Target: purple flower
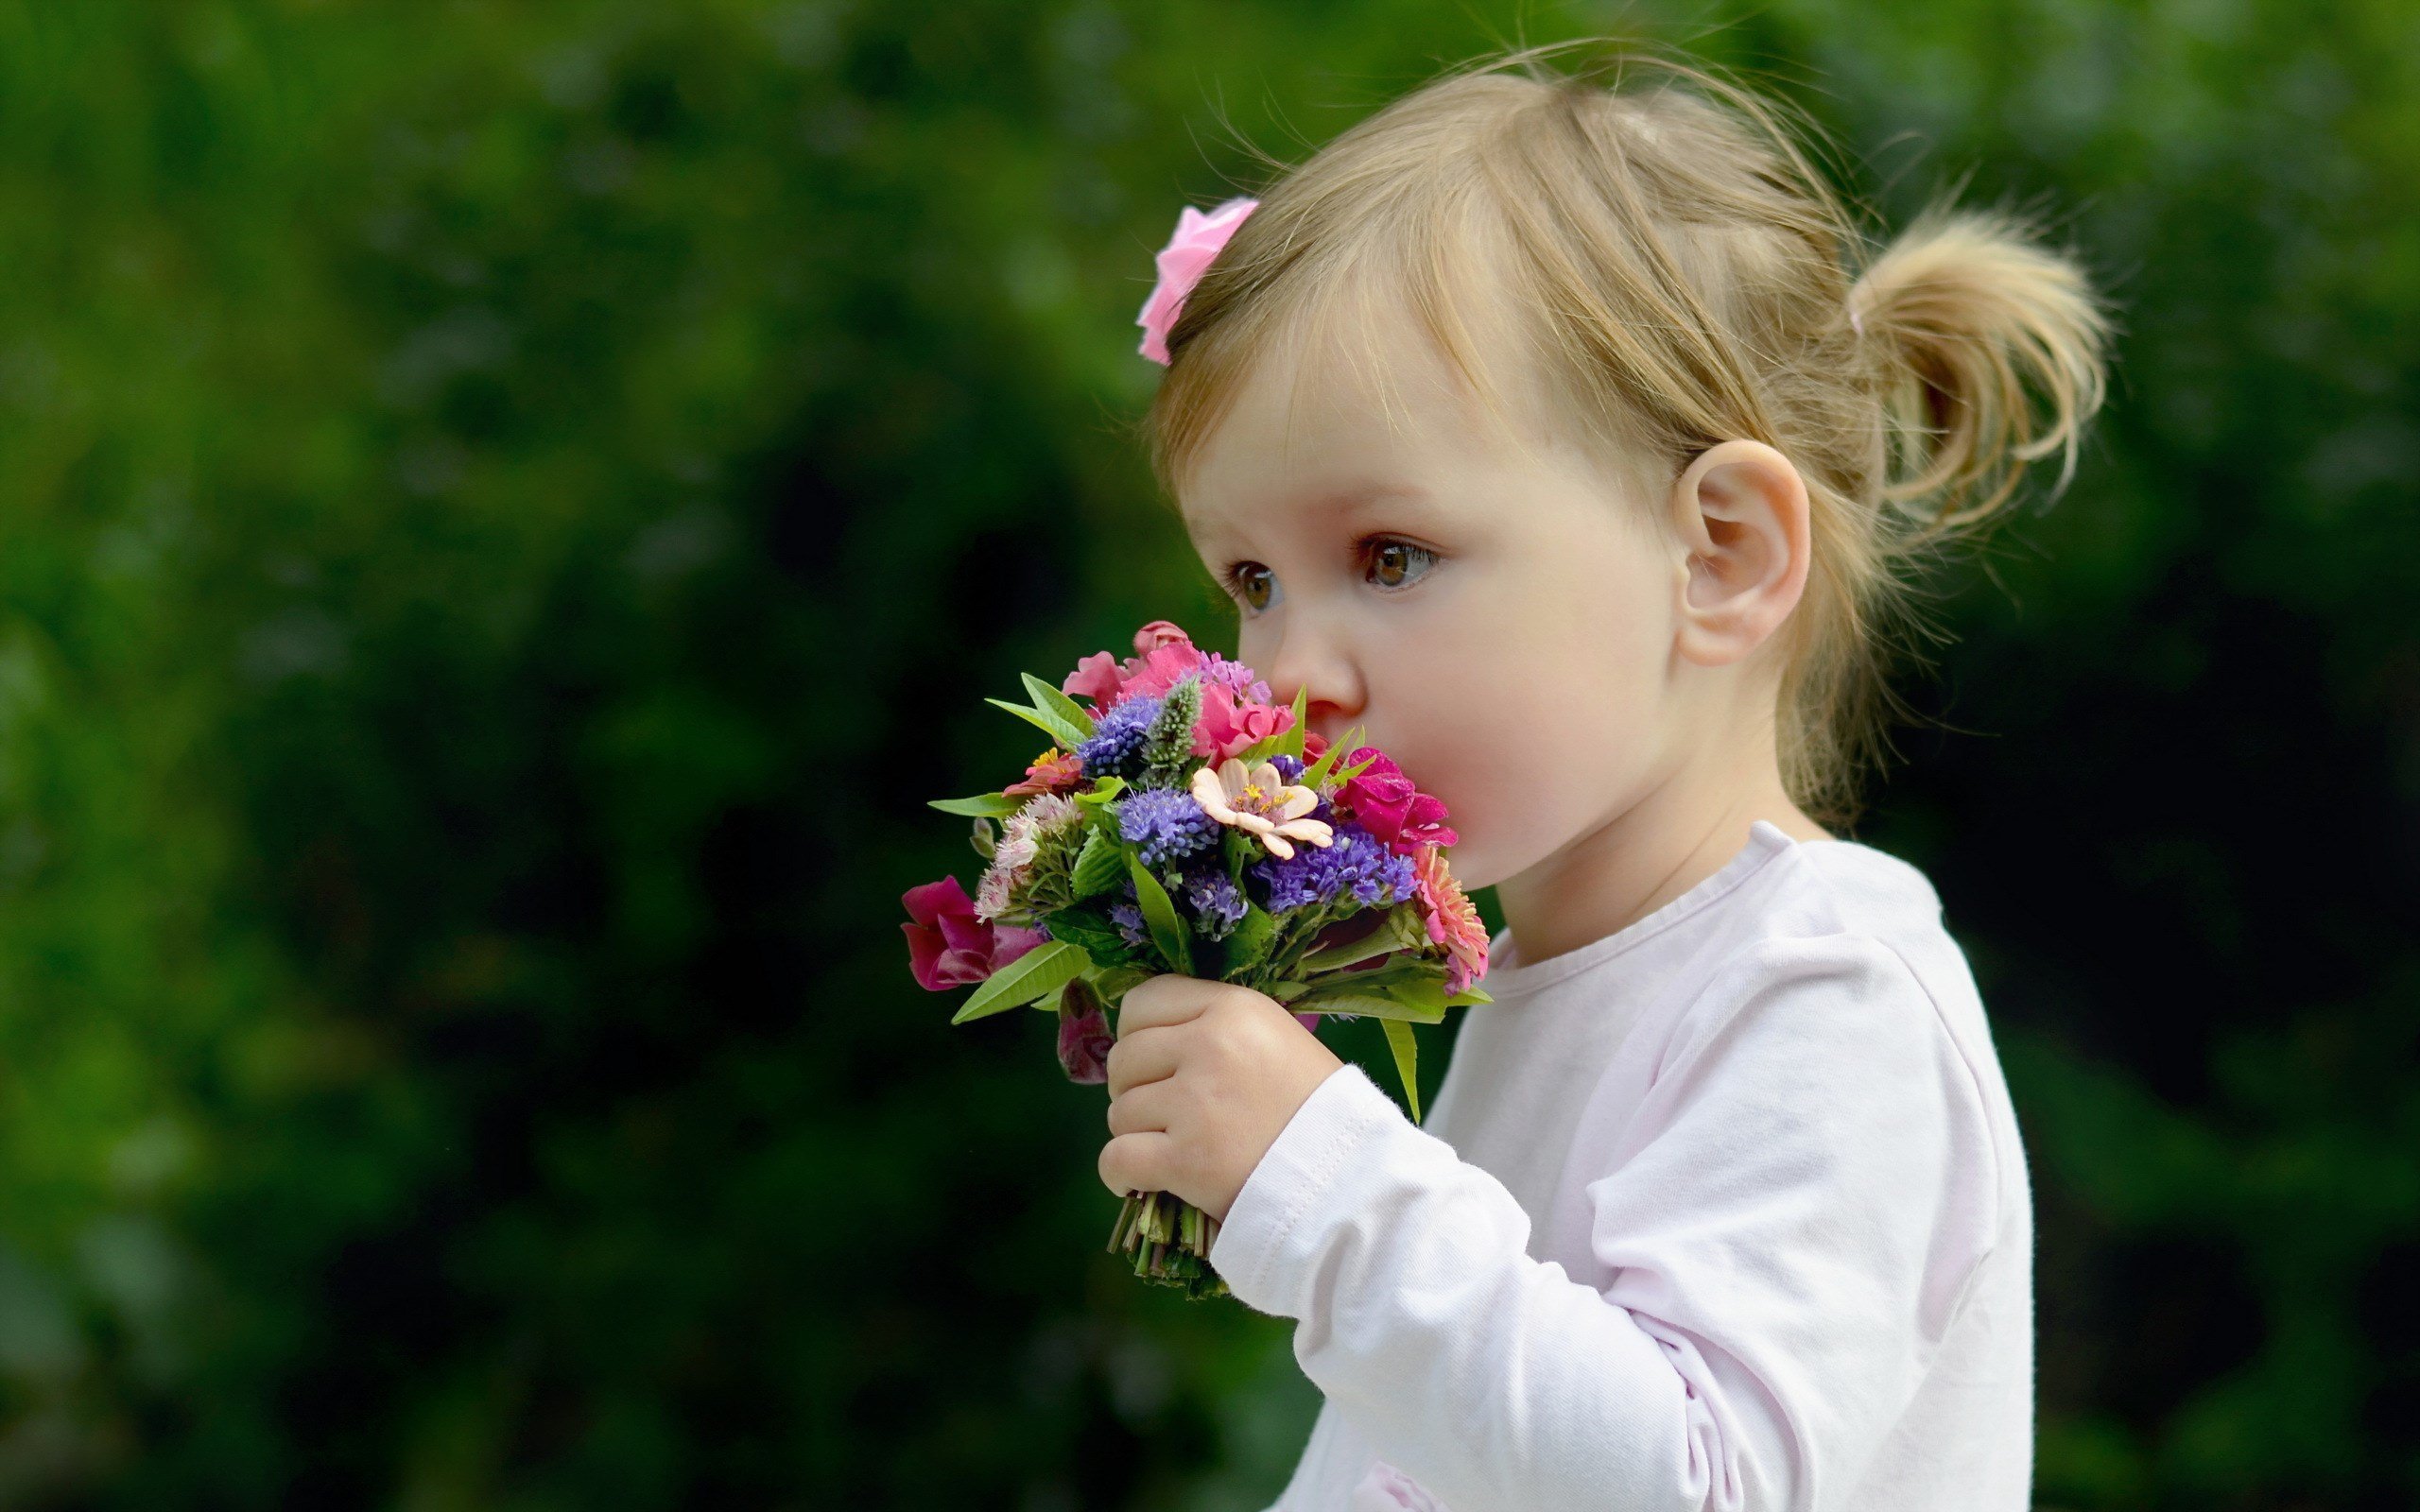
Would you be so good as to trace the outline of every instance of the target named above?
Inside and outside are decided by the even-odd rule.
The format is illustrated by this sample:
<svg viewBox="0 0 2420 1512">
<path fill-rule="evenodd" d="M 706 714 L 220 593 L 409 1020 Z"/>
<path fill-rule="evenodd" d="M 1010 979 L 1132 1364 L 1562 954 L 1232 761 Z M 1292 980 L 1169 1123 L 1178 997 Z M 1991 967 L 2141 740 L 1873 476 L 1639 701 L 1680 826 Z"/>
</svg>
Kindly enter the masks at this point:
<svg viewBox="0 0 2420 1512">
<path fill-rule="evenodd" d="M 1184 877 L 1184 895 L 1195 917 L 1195 928 L 1212 940 L 1224 939 L 1245 917 L 1247 902 L 1242 891 L 1222 868 L 1214 867 Z"/>
<path fill-rule="evenodd" d="M 1267 759 L 1275 766 L 1283 780 L 1289 784 L 1298 782 L 1306 765 L 1300 758 L 1286 754 L 1275 754 Z"/>
<path fill-rule="evenodd" d="M 1132 902 L 1118 902 L 1111 904 L 1108 910 L 1109 917 L 1128 945 L 1140 948 L 1149 943 L 1149 933 L 1138 903 Z"/>
<path fill-rule="evenodd" d="M 1226 688 L 1241 701 L 1268 704 L 1273 702 L 1269 685 L 1256 678 L 1252 668 L 1247 664 L 1226 659 L 1215 651 L 1207 653 L 1202 674 L 1205 680 Z"/>
<path fill-rule="evenodd" d="M 1137 695 L 1123 700 L 1097 719 L 1094 734 L 1076 748 L 1086 777 L 1115 775 L 1131 777 L 1139 774 L 1149 728 L 1161 708 L 1162 697 Z"/>
<path fill-rule="evenodd" d="M 1142 862 L 1154 867 L 1196 854 L 1218 844 L 1222 831 L 1218 821 L 1205 812 L 1189 792 L 1179 790 L 1155 790 L 1132 793 L 1117 805 L 1120 832 L 1126 842 L 1137 846 Z"/>
<path fill-rule="evenodd" d="M 1336 826 L 1332 844 L 1323 848 L 1301 847 L 1292 858 L 1265 860 L 1254 864 L 1249 873 L 1265 887 L 1270 912 L 1283 913 L 1303 908 L 1345 903 L 1365 907 L 1392 905 L 1414 895 L 1418 881 L 1410 859 L 1396 853 L 1358 824 L 1347 820 Z"/>
</svg>

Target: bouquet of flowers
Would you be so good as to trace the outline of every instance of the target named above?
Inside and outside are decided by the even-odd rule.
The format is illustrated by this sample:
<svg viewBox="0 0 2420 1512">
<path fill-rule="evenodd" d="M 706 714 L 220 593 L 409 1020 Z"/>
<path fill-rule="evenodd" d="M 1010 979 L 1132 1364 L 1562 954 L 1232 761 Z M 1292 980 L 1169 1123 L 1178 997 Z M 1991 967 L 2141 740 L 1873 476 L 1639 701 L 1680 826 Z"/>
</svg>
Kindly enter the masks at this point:
<svg viewBox="0 0 2420 1512">
<path fill-rule="evenodd" d="M 1058 687 L 1026 674 L 1030 704 L 987 700 L 1038 728 L 1052 740 L 1019 780 L 995 792 L 933 801 L 935 809 L 974 818 L 973 848 L 988 862 L 971 898 L 954 875 L 905 894 L 912 972 L 926 989 L 976 986 L 951 1021 L 957 1024 L 1026 1005 L 1057 1014 L 1060 1064 L 1076 1082 L 1102 1083 L 1113 1037 L 1106 1015 L 1135 984 L 1163 971 L 1238 984 L 1274 998 L 1314 1031 L 1322 1015 L 1380 1019 L 1414 1120 L 1419 1118 L 1412 1024 L 1441 1021 L 1447 1006 L 1482 1003 L 1488 936 L 1443 854 L 1456 840 L 1444 806 L 1354 733 L 1333 747 L 1304 727 L 1305 696 L 1280 706 L 1249 666 L 1200 649 L 1177 626 L 1157 620 L 1136 632 L 1133 657 L 1087 656 Z M 1204 1260 L 1216 1238 L 1216 1222 L 1168 1193 L 1128 1194 L 1108 1246 L 1132 1254 L 1137 1274 L 1204 1298 L 1227 1290 Z"/>
</svg>

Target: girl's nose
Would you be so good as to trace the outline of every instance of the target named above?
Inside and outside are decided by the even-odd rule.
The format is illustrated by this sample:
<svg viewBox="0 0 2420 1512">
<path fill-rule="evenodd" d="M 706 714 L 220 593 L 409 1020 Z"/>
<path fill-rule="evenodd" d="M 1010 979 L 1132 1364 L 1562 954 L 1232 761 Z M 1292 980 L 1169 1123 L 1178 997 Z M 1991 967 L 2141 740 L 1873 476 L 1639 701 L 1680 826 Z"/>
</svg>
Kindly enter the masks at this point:
<svg viewBox="0 0 2420 1512">
<path fill-rule="evenodd" d="M 1288 636 L 1263 675 L 1276 702 L 1289 705 L 1299 691 L 1305 694 L 1305 727 L 1334 743 L 1362 718 L 1365 686 L 1353 659 L 1334 642 L 1298 633 Z"/>
</svg>

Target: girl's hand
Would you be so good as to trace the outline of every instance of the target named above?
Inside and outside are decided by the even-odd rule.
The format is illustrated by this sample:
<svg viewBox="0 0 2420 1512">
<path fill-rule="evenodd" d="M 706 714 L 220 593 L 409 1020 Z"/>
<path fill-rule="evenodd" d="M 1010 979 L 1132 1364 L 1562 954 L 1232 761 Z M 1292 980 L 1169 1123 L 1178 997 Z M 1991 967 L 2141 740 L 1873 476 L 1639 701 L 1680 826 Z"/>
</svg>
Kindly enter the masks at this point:
<svg viewBox="0 0 2420 1512">
<path fill-rule="evenodd" d="M 1167 1191 L 1222 1223 L 1253 1169 L 1310 1093 L 1343 1063 L 1279 1003 L 1248 988 L 1164 973 L 1130 988 L 1117 1014 L 1115 1043 L 1106 1058 L 1110 1139 L 1099 1156 L 1098 1174 L 1113 1193 Z"/>
</svg>

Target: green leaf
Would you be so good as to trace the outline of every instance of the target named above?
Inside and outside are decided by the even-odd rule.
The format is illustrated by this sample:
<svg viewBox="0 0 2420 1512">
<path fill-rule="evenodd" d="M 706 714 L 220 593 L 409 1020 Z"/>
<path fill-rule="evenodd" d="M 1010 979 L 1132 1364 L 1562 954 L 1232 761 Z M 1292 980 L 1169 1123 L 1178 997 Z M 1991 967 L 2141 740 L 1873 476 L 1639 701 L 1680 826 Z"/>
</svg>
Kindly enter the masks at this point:
<svg viewBox="0 0 2420 1512">
<path fill-rule="evenodd" d="M 1133 967 L 1118 966 L 1102 969 L 1095 979 L 1095 988 L 1104 1001 L 1112 1005 L 1118 1003 L 1126 992 L 1154 973 Z"/>
<path fill-rule="evenodd" d="M 1136 889 L 1139 906 L 1153 941 L 1175 972 L 1185 975 L 1193 974 L 1188 935 L 1161 882 L 1149 871 L 1136 854 L 1128 851 L 1126 860 Z"/>
<path fill-rule="evenodd" d="M 1247 902 L 1245 915 L 1227 938 L 1227 976 L 1232 979 L 1262 964 L 1269 958 L 1277 930 L 1275 918 L 1257 904 Z"/>
<path fill-rule="evenodd" d="M 1415 906 L 1408 903 L 1395 905 L 1366 935 L 1309 954 L 1300 964 L 1305 974 L 1315 974 L 1350 966 L 1400 950 L 1416 950 L 1428 944 L 1424 928 L 1409 920 Z"/>
<path fill-rule="evenodd" d="M 1445 1012 L 1443 1004 L 1408 1004 L 1393 994 L 1377 990 L 1340 990 L 1305 992 L 1289 999 L 1279 998 L 1290 1011 L 1334 1013 L 1419 1023 L 1442 1023 Z"/>
<path fill-rule="evenodd" d="M 1030 674 L 1021 674 L 1022 680 L 1038 710 L 1055 714 L 1083 738 L 1090 738 L 1096 729 L 1093 716 L 1082 709 L 1074 699 L 1056 687 Z"/>
<path fill-rule="evenodd" d="M 1042 923 L 1053 939 L 1072 943 L 1085 950 L 1096 963 L 1119 962 L 1132 957 L 1135 953 L 1111 920 L 1090 908 L 1079 907 L 1057 910 L 1043 917 Z"/>
<path fill-rule="evenodd" d="M 1417 1125 L 1421 1119 L 1416 1073 L 1416 1041 L 1409 1024 L 1387 1019 L 1381 1024 L 1404 1089 L 1412 1122 Z"/>
<path fill-rule="evenodd" d="M 984 701 L 1024 719 L 1047 734 L 1060 746 L 1071 751 L 1086 738 L 1070 723 L 1054 713 L 1048 713 L 988 696 Z"/>
<path fill-rule="evenodd" d="M 952 1025 L 965 1022 L 1026 1004 L 1043 992 L 1054 990 L 1091 965 L 1085 951 L 1073 944 L 1053 939 L 1030 950 L 983 982 L 951 1019 Z"/>
<path fill-rule="evenodd" d="M 1305 721 L 1306 712 L 1307 683 L 1300 687 L 1290 707 L 1291 720 L 1288 730 L 1280 738 L 1282 743 L 1278 747 L 1278 752 L 1301 759 L 1305 744 Z"/>
<path fill-rule="evenodd" d="M 1444 1000 L 1446 1005 L 1453 1006 L 1475 1005 L 1493 1002 L 1492 995 L 1479 987 L 1474 985 L 1458 993 L 1447 996 Z"/>
<path fill-rule="evenodd" d="M 1096 828 L 1089 832 L 1071 869 L 1070 882 L 1073 896 L 1080 900 L 1098 895 L 1114 887 L 1124 870 L 1124 848 L 1103 830 Z"/>
<path fill-rule="evenodd" d="M 928 805 L 947 814 L 978 817 L 1002 817 L 1014 813 L 1028 800 L 1026 795 L 1013 796 L 993 793 L 961 798 L 929 800 Z"/>
<path fill-rule="evenodd" d="M 1442 1022 L 1446 1005 L 1440 970 L 1433 962 L 1409 958 L 1373 969 L 1331 973 L 1315 982 L 1288 1004 L 1297 1011 L 1319 1010 L 1427 1022 Z"/>
<path fill-rule="evenodd" d="M 1317 788 L 1347 751 L 1357 748 L 1361 743 L 1361 727 L 1357 726 L 1346 733 L 1344 738 L 1331 745 L 1319 760 L 1307 767 L 1301 781 L 1301 784 Z"/>
<path fill-rule="evenodd" d="M 1077 804 L 1099 808 L 1115 799 L 1126 788 L 1126 779 L 1112 775 L 1096 779 L 1094 790 L 1073 795 Z"/>
</svg>

